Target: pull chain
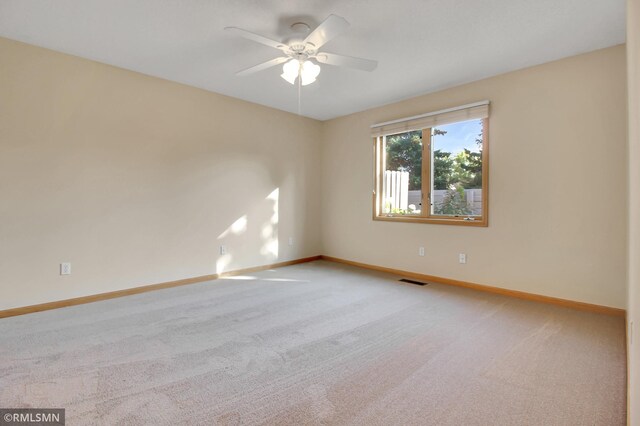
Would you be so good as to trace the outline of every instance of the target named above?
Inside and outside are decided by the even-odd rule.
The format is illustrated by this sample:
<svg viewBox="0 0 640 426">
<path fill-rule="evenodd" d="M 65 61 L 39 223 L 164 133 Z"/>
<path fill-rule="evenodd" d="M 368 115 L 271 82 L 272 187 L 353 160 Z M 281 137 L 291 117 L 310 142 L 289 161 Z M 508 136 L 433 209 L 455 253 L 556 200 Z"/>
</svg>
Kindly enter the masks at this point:
<svg viewBox="0 0 640 426">
<path fill-rule="evenodd" d="M 300 63 L 299 67 L 298 78 L 297 77 L 298 85 L 298 115 L 301 115 L 301 71 L 300 69 L 302 65 Z"/>
</svg>

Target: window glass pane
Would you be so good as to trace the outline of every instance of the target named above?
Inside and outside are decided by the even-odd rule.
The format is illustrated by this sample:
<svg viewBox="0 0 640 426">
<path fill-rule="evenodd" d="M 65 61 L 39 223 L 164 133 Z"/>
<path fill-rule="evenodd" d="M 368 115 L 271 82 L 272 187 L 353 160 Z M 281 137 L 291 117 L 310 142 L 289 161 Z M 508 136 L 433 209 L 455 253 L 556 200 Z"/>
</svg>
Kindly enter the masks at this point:
<svg viewBox="0 0 640 426">
<path fill-rule="evenodd" d="M 384 169 L 382 187 L 383 198 L 382 199 L 382 214 L 420 214 L 422 206 L 422 131 L 412 131 L 394 135 L 385 136 L 384 163 Z"/>
<path fill-rule="evenodd" d="M 439 126 L 432 129 L 432 139 L 431 162 L 432 166 L 431 215 L 464 216 L 478 216 L 482 214 L 482 148 L 483 120 L 479 119 Z"/>
</svg>

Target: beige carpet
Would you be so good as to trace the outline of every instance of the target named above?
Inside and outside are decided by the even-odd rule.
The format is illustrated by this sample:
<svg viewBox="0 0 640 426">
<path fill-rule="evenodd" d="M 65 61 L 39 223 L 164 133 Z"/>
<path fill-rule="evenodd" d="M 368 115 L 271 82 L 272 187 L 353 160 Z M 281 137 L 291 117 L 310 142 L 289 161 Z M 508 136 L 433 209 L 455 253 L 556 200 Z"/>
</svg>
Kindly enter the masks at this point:
<svg viewBox="0 0 640 426">
<path fill-rule="evenodd" d="M 113 300 L 0 320 L 0 407 L 66 407 L 67 425 L 107 424 L 221 424 L 492 425 L 625 425 L 625 361 L 624 320 L 436 284 L 423 287 L 396 282 L 396 277 L 320 261 L 255 274 L 121 298 Z"/>
</svg>

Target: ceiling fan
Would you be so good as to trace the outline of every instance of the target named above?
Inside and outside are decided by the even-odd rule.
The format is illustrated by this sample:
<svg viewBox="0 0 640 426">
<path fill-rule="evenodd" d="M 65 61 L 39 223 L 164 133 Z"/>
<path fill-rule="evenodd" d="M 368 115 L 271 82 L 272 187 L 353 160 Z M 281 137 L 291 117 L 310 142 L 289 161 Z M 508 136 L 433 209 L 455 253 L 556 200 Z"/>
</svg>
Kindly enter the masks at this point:
<svg viewBox="0 0 640 426">
<path fill-rule="evenodd" d="M 226 27 L 225 30 L 245 38 L 279 50 L 284 55 L 265 62 L 237 72 L 236 75 L 248 75 L 284 63 L 283 70 L 281 77 L 290 83 L 295 85 L 296 79 L 303 86 L 314 82 L 320 71 L 320 66 L 313 62 L 337 66 L 343 66 L 365 71 L 373 71 L 377 66 L 377 61 L 319 51 L 323 45 L 346 30 L 350 25 L 346 19 L 332 14 L 327 17 L 318 27 L 311 31 L 308 24 L 300 22 L 290 25 L 293 32 L 291 37 L 281 42 L 235 27 Z"/>
</svg>

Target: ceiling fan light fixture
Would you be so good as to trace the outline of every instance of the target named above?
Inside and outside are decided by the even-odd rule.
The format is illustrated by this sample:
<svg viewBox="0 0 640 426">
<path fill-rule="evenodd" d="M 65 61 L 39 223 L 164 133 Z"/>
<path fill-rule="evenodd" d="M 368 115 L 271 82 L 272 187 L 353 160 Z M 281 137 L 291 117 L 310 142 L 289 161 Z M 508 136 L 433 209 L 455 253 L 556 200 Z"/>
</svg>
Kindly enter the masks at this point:
<svg viewBox="0 0 640 426">
<path fill-rule="evenodd" d="M 292 59 L 283 65 L 283 72 L 281 75 L 282 78 L 288 82 L 293 85 L 300 72 L 300 62 L 296 59 Z"/>
<path fill-rule="evenodd" d="M 304 86 L 310 84 L 316 81 L 316 79 L 320 72 L 321 68 L 320 66 L 308 60 L 302 64 L 300 71 L 301 83 Z"/>
<path fill-rule="evenodd" d="M 297 78 L 300 78 L 301 85 L 305 86 L 314 82 L 319 74 L 321 69 L 319 65 L 315 64 L 309 60 L 303 62 L 297 59 L 292 59 L 283 64 L 283 72 L 281 75 L 282 78 L 291 84 L 295 84 Z"/>
</svg>

